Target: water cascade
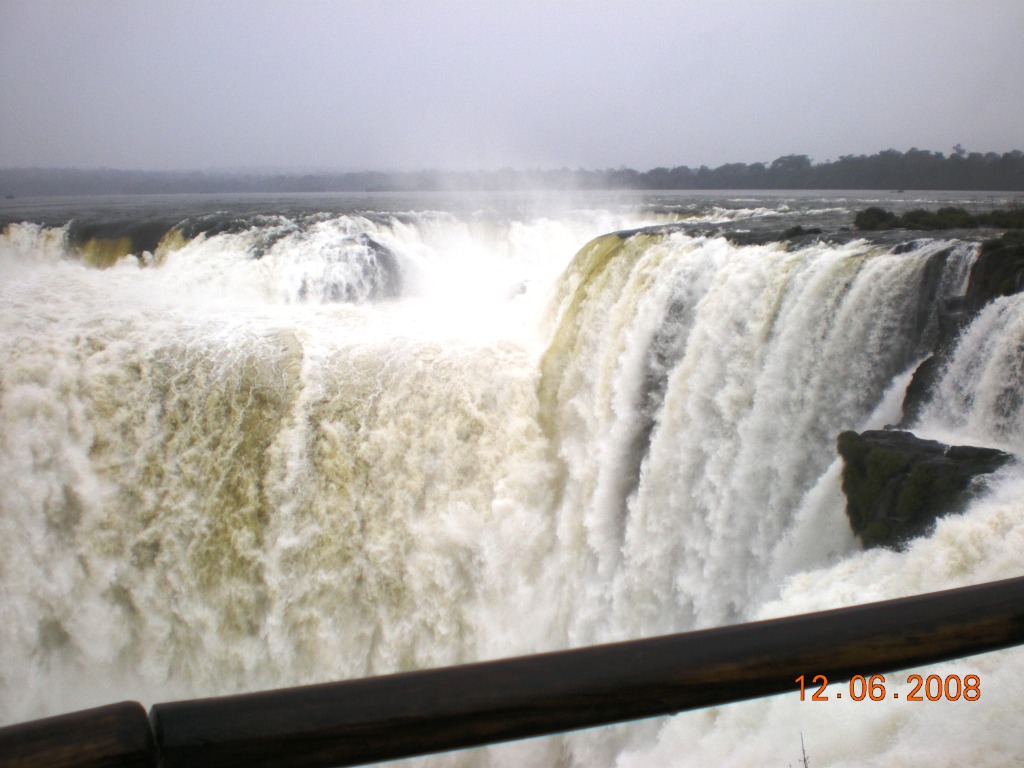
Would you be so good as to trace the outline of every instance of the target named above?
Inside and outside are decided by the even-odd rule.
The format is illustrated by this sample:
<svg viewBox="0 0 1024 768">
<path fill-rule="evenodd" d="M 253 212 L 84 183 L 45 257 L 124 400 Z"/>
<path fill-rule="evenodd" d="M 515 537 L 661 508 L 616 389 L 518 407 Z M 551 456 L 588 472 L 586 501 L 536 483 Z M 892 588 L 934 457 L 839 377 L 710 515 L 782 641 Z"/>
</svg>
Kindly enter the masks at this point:
<svg viewBox="0 0 1024 768">
<path fill-rule="evenodd" d="M 956 240 L 921 240 L 906 248 L 854 238 L 739 245 L 717 234 L 663 224 L 680 216 L 571 210 L 560 218 L 526 217 L 498 222 L 439 212 L 253 219 L 228 227 L 172 222 L 147 251 L 92 260 L 68 228 L 12 223 L 0 237 L 0 723 L 130 698 L 146 703 L 421 668 L 736 623 L 1024 574 L 1024 477 L 1015 463 L 997 472 L 969 509 L 902 551 L 861 551 L 846 522 L 834 441 L 839 432 L 898 423 L 905 385 L 934 342 L 942 302 L 962 293 L 976 246 Z M 801 732 L 816 766 L 1003 764 L 1024 753 L 1013 716 L 1024 676 L 1024 653 L 1016 649 L 934 669 L 981 676 L 985 702 L 799 702 L 795 694 L 683 716 L 426 759 L 436 765 L 788 765 L 798 758 Z M 1011 296 L 989 304 L 965 330 L 913 428 L 921 436 L 1023 452 L 1024 302 Z"/>
</svg>

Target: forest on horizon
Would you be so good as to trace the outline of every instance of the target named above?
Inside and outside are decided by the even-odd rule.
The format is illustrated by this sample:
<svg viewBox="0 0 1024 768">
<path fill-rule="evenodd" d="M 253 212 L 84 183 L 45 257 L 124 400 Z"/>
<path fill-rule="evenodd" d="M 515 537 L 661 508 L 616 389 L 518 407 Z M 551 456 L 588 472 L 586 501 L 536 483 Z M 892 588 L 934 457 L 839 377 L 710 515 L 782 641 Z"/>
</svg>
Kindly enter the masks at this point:
<svg viewBox="0 0 1024 768">
<path fill-rule="evenodd" d="M 138 171 L 111 169 L 16 168 L 0 170 L 0 194 L 6 197 L 186 193 L 315 193 L 319 192 L 564 190 L 613 189 L 646 190 L 810 190 L 814 189 L 1024 191 L 1024 152 L 1015 150 L 1001 154 L 968 152 L 958 144 L 950 154 L 913 148 L 906 152 L 890 149 L 871 155 L 842 155 L 838 160 L 815 163 L 806 155 L 785 155 L 769 163 L 727 163 L 714 168 L 681 166 L 640 171 L 624 167 L 600 170 L 568 169 L 544 170 L 442 171 L 396 172 L 284 173 L 229 171 Z"/>
</svg>

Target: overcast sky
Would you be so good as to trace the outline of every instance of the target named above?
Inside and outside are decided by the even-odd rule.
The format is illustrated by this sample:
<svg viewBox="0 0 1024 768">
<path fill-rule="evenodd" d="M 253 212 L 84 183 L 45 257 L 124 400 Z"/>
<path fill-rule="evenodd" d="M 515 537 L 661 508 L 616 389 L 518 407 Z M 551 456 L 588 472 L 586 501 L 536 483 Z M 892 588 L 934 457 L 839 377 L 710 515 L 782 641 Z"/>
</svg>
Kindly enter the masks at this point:
<svg viewBox="0 0 1024 768">
<path fill-rule="evenodd" d="M 957 142 L 973 152 L 1024 150 L 1024 3 L 1020 0 L 700 0 L 604 2 L 501 0 L 399 2 L 292 0 L 0 0 L 0 167 L 101 167 L 156 170 L 197 169 L 363 170 L 440 169 L 652 167 L 770 161 L 784 154 L 808 154 L 817 162 L 892 148 L 950 151 Z"/>
</svg>

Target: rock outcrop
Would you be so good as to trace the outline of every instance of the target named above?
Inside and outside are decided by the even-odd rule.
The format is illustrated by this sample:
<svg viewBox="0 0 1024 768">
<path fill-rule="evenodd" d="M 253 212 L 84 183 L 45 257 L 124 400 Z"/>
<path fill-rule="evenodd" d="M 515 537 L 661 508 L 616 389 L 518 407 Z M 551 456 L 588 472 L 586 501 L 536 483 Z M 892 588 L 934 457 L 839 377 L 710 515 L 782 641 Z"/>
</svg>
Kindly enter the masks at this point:
<svg viewBox="0 0 1024 768">
<path fill-rule="evenodd" d="M 997 297 L 1011 295 L 1024 290 L 1024 232 L 1018 230 L 1005 233 L 1001 238 L 988 240 L 983 243 L 978 257 L 972 267 L 966 295 L 966 311 L 972 313 L 977 312 L 989 302 Z"/>
<path fill-rule="evenodd" d="M 913 424 L 930 395 L 931 388 L 937 381 L 960 332 L 986 304 L 996 298 L 1024 291 L 1024 235 L 1019 229 L 1005 233 L 1001 238 L 985 241 L 971 269 L 965 296 L 947 302 L 939 312 L 937 335 L 932 354 L 919 365 L 908 386 L 903 403 L 903 415 L 900 425 L 905 427 Z"/>
<path fill-rule="evenodd" d="M 968 501 L 982 487 L 978 477 L 995 471 L 1012 459 L 1011 455 L 997 449 L 969 446 L 948 446 L 936 441 L 919 438 L 910 432 L 899 430 L 875 430 L 859 433 L 848 431 L 838 435 L 837 448 L 843 460 L 842 487 L 847 499 L 847 515 L 854 532 L 866 547 L 902 548 L 910 539 L 929 533 L 939 517 L 962 511 Z"/>
</svg>

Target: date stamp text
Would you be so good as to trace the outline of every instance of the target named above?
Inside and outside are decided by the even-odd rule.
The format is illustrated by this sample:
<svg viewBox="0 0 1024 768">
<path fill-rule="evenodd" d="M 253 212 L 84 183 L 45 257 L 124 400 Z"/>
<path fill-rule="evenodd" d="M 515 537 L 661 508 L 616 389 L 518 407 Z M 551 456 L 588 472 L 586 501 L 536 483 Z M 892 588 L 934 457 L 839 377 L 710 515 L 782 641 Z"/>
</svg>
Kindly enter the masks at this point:
<svg viewBox="0 0 1024 768">
<path fill-rule="evenodd" d="M 887 690 L 885 676 L 879 674 L 867 676 L 857 675 L 850 679 L 848 685 L 830 684 L 827 676 L 819 674 L 814 676 L 808 685 L 803 674 L 794 680 L 799 686 L 800 700 L 821 701 L 847 698 L 857 701 L 877 701 L 900 698 L 900 692 Z M 905 684 L 912 686 L 910 691 L 905 693 L 904 699 L 911 702 L 949 700 L 978 701 L 981 696 L 981 681 L 977 674 L 969 674 L 962 677 L 956 674 L 944 676 L 909 674 Z"/>
</svg>

